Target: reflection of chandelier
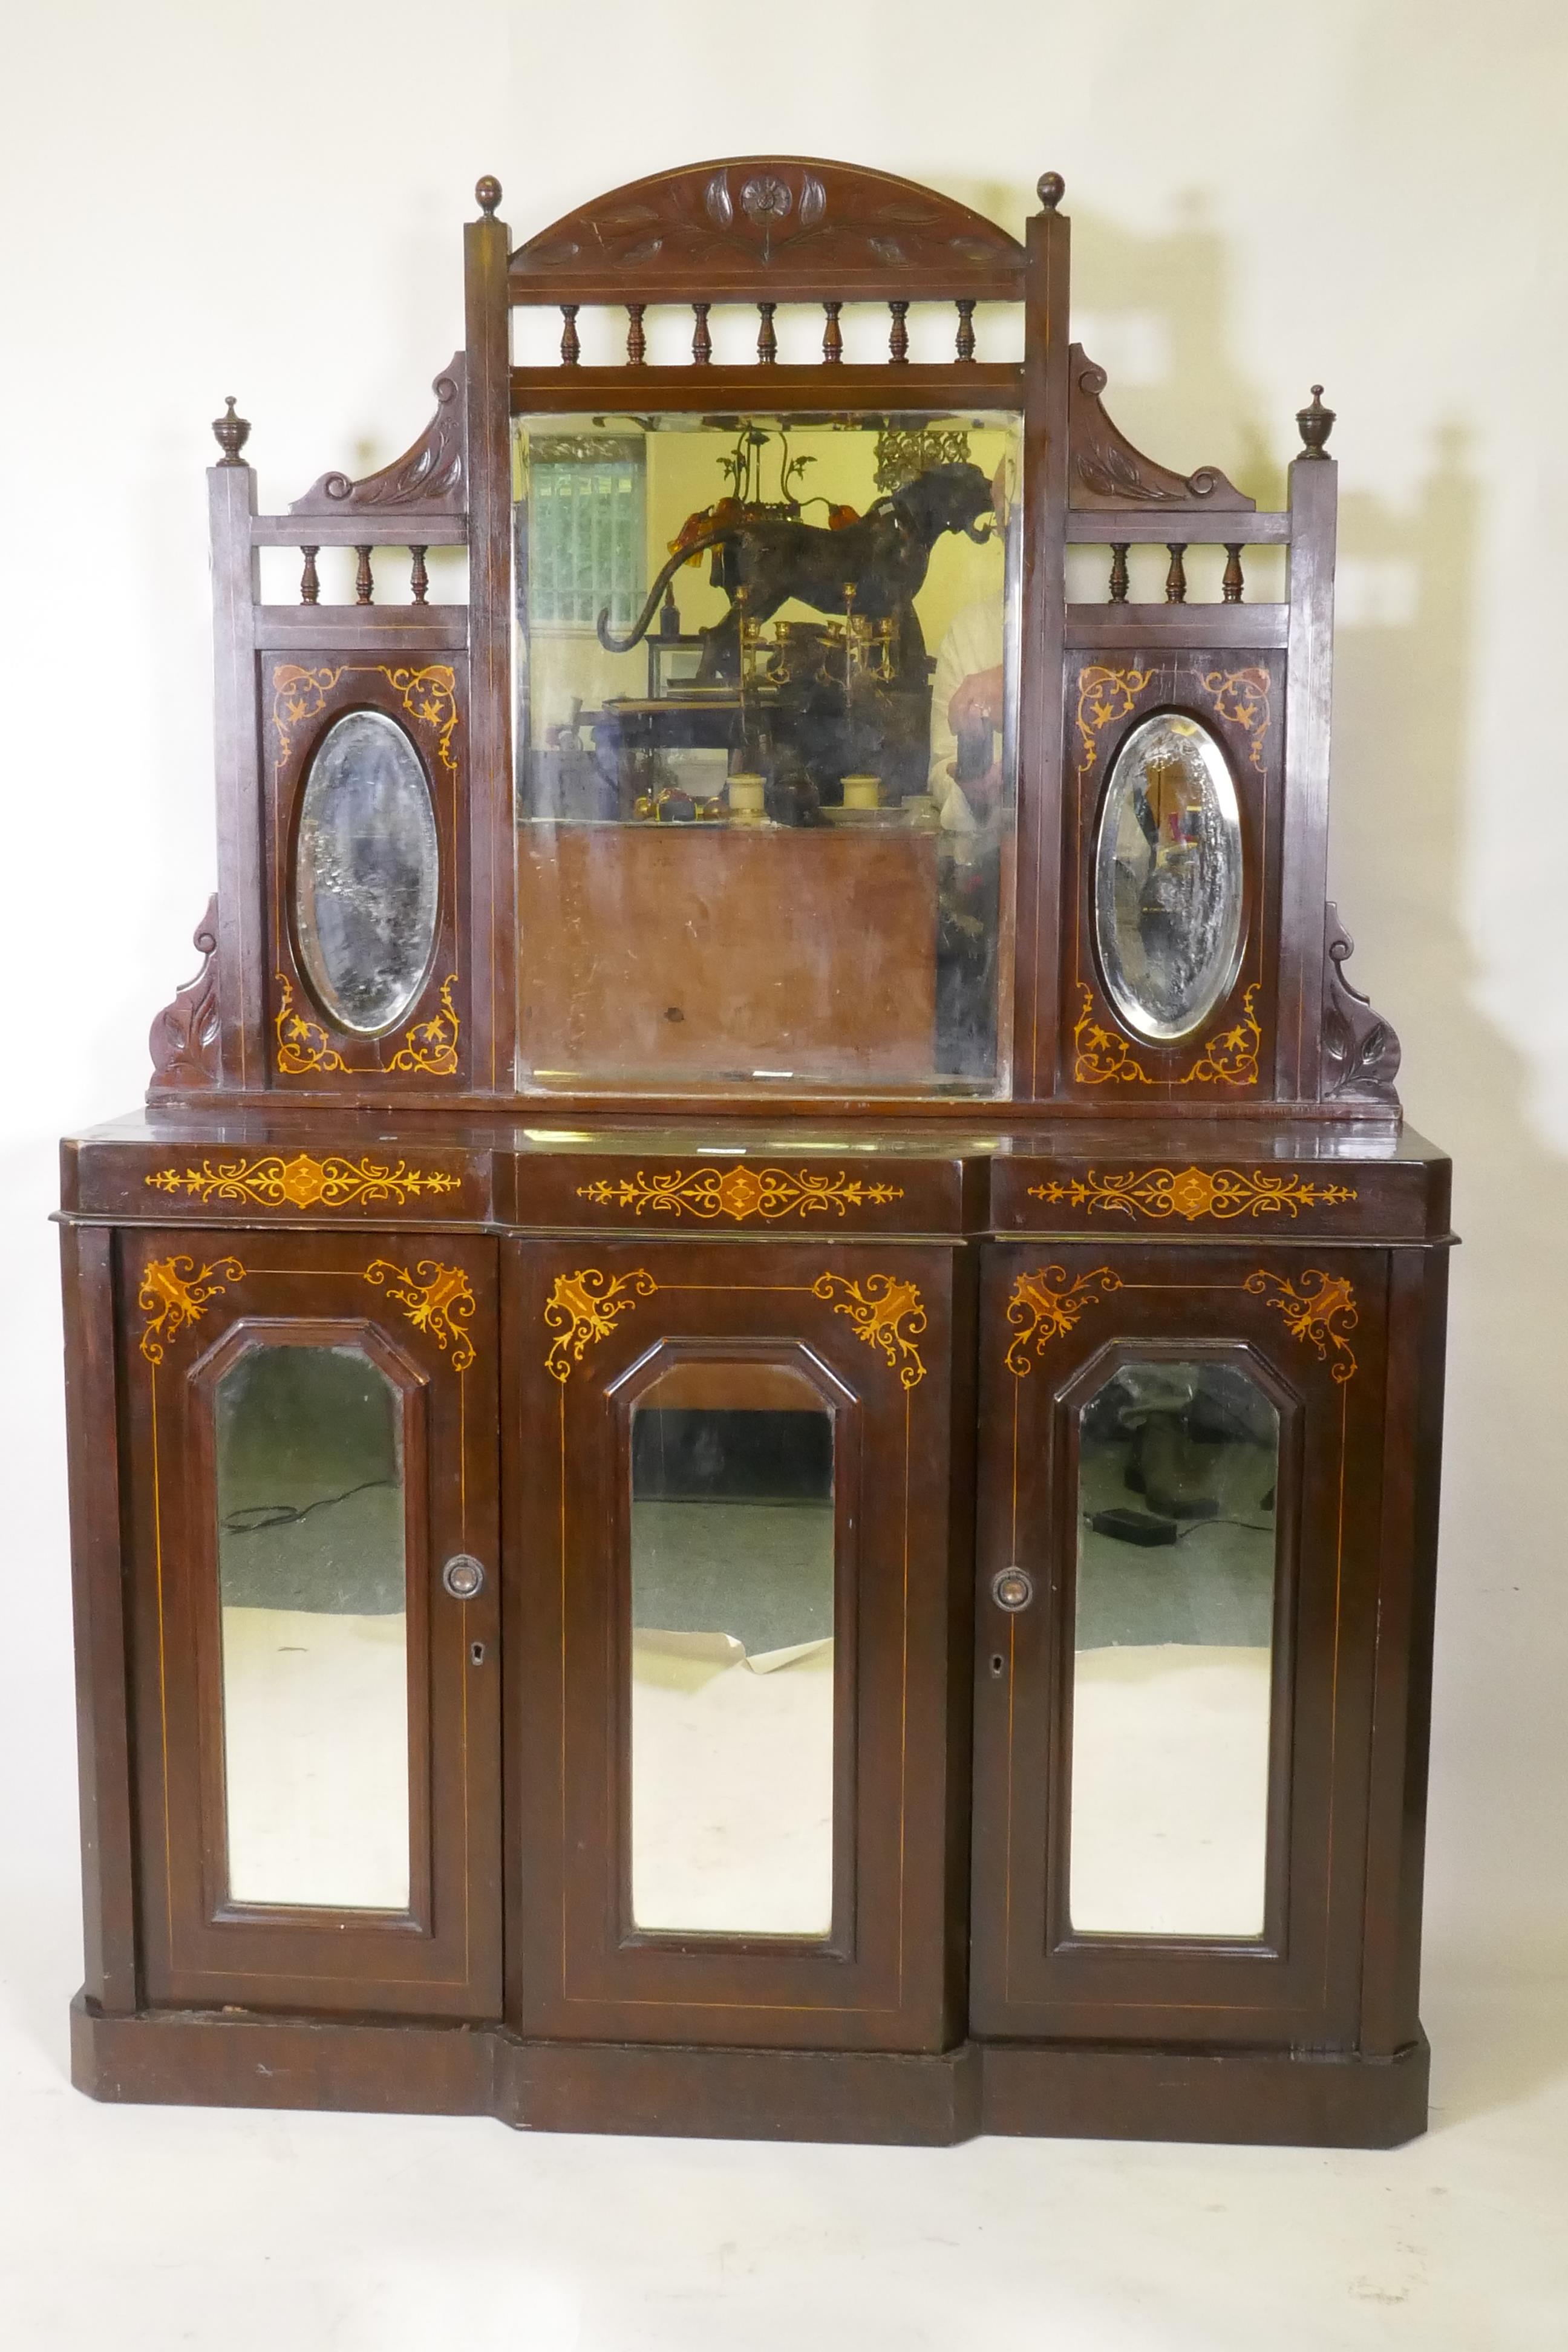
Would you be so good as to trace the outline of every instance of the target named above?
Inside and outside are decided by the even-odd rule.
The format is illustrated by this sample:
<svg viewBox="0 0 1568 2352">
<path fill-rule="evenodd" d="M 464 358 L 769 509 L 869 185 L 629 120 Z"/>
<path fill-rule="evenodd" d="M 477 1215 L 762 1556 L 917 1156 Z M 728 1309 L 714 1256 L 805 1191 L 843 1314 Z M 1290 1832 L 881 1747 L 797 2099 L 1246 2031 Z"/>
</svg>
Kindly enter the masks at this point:
<svg viewBox="0 0 1568 2352">
<path fill-rule="evenodd" d="M 907 430 L 889 427 L 879 432 L 876 443 L 876 488 L 883 493 L 894 492 L 919 475 L 936 466 L 967 462 L 970 456 L 969 433 L 960 428 L 919 427 Z"/>
</svg>

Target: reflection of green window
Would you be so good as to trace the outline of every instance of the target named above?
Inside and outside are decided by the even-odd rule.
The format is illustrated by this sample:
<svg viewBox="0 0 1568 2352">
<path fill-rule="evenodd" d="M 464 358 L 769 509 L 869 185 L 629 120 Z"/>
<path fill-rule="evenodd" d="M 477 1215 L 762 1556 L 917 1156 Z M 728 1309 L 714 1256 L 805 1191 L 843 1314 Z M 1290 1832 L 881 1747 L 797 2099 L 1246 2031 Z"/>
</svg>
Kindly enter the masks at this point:
<svg viewBox="0 0 1568 2352">
<path fill-rule="evenodd" d="M 645 466 L 641 440 L 552 435 L 535 439 L 530 449 L 529 614 L 533 625 L 592 626 L 607 605 L 615 627 L 625 629 L 640 605 L 644 591 Z"/>
</svg>

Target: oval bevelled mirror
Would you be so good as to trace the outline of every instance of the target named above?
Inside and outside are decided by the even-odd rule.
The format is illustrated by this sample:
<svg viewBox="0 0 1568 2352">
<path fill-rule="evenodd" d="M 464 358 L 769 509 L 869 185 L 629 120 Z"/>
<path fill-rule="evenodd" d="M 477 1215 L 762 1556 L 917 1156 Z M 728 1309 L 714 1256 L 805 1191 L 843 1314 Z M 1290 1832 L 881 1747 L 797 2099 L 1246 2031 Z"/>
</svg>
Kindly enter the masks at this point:
<svg viewBox="0 0 1568 2352">
<path fill-rule="evenodd" d="M 329 729 L 313 756 L 301 800 L 294 864 L 293 912 L 300 961 L 312 989 L 328 1016 L 342 1029 L 374 1035 L 392 1026 L 408 1012 L 420 993 L 434 950 L 439 909 L 439 845 L 434 804 L 423 763 L 408 735 L 384 713 L 358 709 L 342 716 Z"/>
<path fill-rule="evenodd" d="M 1200 719 L 1164 712 L 1142 722 L 1126 739 L 1110 772 L 1100 823 L 1095 861 L 1094 920 L 1099 958 L 1109 994 L 1124 1021 L 1142 1036 L 1160 1043 L 1182 1039 L 1208 1018 L 1234 984 L 1240 958 L 1244 901 L 1242 842 L 1237 801 L 1229 769 L 1219 743 Z"/>
</svg>

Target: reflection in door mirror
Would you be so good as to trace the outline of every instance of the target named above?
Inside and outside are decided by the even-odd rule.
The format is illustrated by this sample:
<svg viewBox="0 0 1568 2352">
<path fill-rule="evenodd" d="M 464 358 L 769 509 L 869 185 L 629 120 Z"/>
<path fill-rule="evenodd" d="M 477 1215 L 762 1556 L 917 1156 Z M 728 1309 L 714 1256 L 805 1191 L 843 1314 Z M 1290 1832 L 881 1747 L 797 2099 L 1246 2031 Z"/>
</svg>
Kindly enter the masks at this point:
<svg viewBox="0 0 1568 2352">
<path fill-rule="evenodd" d="M 271 1345 L 250 1349 L 224 1372 L 216 1392 L 217 1549 L 222 1627 L 223 1717 L 229 1899 L 238 1904 L 405 1911 L 410 1904 L 409 1750 L 404 1473 L 399 1399 L 387 1375 L 353 1346 Z"/>
<path fill-rule="evenodd" d="M 1279 1436 L 1279 1412 L 1251 1376 L 1229 1363 L 1161 1360 L 1123 1363 L 1079 1412 L 1078 1566 L 1072 1735 L 1069 1913 L 1075 1931 L 1131 1935 L 1259 1937 L 1264 1927 Z"/>
<path fill-rule="evenodd" d="M 834 1423 L 816 1389 L 800 1374 L 780 1365 L 706 1360 L 678 1365 L 644 1392 L 631 1418 L 631 1885 L 634 1924 L 641 1930 L 825 1937 L 832 1925 L 835 1646 Z"/>
</svg>

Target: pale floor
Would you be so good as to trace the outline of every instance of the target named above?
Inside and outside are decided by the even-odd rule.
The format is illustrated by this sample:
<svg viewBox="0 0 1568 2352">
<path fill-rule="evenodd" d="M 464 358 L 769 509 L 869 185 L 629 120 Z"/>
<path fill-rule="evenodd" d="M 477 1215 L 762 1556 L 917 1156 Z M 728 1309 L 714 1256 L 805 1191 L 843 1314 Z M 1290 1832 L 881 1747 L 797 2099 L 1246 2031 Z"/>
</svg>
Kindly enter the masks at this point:
<svg viewBox="0 0 1568 2352">
<path fill-rule="evenodd" d="M 5 2352 L 1563 2352 L 1568 2326 L 1568 1995 L 1527 1979 L 1479 1988 L 1433 1961 L 1423 2009 L 1436 2048 L 1433 2129 L 1423 2141 L 1388 2154 L 994 2139 L 944 2151 L 520 2136 L 487 2121 L 99 2107 L 69 2089 L 65 2004 L 80 1974 L 74 1852 L 53 1773 L 7 1822 L 9 1916 L 0 1944 L 0 2345 Z"/>
</svg>

